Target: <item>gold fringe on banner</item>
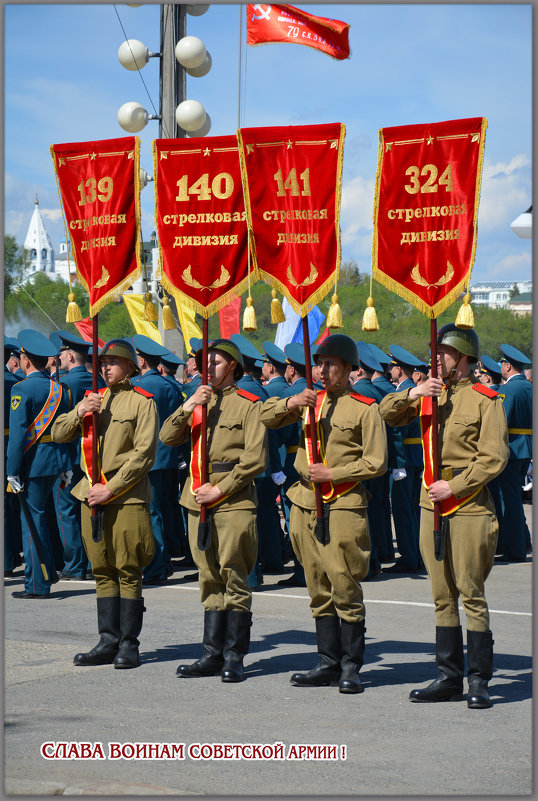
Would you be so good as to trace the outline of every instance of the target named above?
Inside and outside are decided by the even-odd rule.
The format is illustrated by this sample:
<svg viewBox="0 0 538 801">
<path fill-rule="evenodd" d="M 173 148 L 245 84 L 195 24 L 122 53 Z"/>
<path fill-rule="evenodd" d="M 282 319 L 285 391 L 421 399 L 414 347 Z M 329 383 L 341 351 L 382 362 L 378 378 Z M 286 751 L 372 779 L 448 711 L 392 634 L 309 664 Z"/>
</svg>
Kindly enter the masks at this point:
<svg viewBox="0 0 538 801">
<path fill-rule="evenodd" d="M 169 305 L 169 299 L 167 295 L 163 295 L 163 300 L 162 310 L 163 328 L 166 330 L 172 330 L 176 328 L 176 326 L 172 311 Z"/>
<path fill-rule="evenodd" d="M 82 319 L 82 315 L 79 307 L 76 301 L 75 294 L 71 291 L 68 295 L 68 304 L 66 312 L 66 322 L 71 323 L 80 322 Z"/>
<path fill-rule="evenodd" d="M 156 308 L 152 300 L 152 294 L 150 291 L 146 291 L 144 297 L 145 301 L 144 316 L 145 320 L 152 322 L 158 321 L 158 313 Z"/>
<path fill-rule="evenodd" d="M 338 303 L 339 299 L 338 295 L 336 293 L 332 295 L 331 301 L 331 305 L 328 312 L 327 321 L 327 327 L 330 329 L 338 329 L 343 327 L 342 315 L 341 308 Z"/>
<path fill-rule="evenodd" d="M 272 297 L 271 306 L 271 324 L 277 324 L 285 321 L 285 317 L 281 303 L 278 298 L 276 290 L 272 288 L 271 293 Z"/>
<path fill-rule="evenodd" d="M 466 329 L 474 327 L 474 317 L 473 310 L 471 306 L 471 302 L 472 298 L 467 287 L 467 291 L 464 296 L 462 305 L 458 311 L 455 323 L 458 327 Z"/>
</svg>

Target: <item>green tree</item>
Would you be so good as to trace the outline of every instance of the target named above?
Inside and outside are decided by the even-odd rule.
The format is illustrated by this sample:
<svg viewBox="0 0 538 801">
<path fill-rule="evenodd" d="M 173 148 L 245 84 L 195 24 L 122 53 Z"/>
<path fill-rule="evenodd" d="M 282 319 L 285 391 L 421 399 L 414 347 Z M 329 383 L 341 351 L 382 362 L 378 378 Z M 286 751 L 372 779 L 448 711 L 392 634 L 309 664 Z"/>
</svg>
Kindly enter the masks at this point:
<svg viewBox="0 0 538 801">
<path fill-rule="evenodd" d="M 7 234 L 4 238 L 4 293 L 7 294 L 17 287 L 18 283 L 22 281 L 25 270 L 29 268 L 30 264 L 30 255 L 28 250 L 22 246 L 18 245 L 14 236 Z"/>
<path fill-rule="evenodd" d="M 509 293 L 509 298 L 511 299 L 520 294 L 519 289 L 516 283 L 515 282 L 512 288 Z"/>
</svg>

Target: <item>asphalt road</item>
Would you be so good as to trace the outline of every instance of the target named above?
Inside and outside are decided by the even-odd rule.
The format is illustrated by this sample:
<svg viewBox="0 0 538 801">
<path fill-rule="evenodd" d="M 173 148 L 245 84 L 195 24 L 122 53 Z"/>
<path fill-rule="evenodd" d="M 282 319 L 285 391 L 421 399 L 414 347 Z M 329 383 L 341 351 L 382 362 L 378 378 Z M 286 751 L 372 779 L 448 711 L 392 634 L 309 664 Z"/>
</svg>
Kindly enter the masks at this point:
<svg viewBox="0 0 538 801">
<path fill-rule="evenodd" d="M 12 600 L 10 590 L 22 588 L 22 576 L 5 580 L 4 705 L 6 727 L 4 745 L 4 793 L 22 795 L 230 795 L 255 796 L 294 795 L 437 795 L 525 795 L 532 792 L 532 718 L 531 685 L 532 631 L 532 560 L 522 564 L 496 564 L 486 583 L 495 645 L 495 674 L 489 688 L 495 705 L 489 710 L 468 710 L 466 703 L 412 704 L 407 700 L 410 690 L 434 678 L 434 616 L 427 576 L 382 576 L 364 585 L 367 620 L 365 665 L 361 673 L 365 692 L 354 696 L 339 694 L 337 688 L 294 688 L 288 683 L 292 671 L 309 669 L 316 663 L 314 630 L 306 590 L 276 589 L 277 576 L 267 576 L 263 589 L 254 595 L 251 651 L 246 660 L 247 680 L 240 684 L 223 684 L 218 677 L 179 680 L 174 674 L 178 663 L 199 657 L 203 617 L 197 584 L 184 578 L 189 572 L 176 572 L 169 586 L 145 589 L 146 614 L 141 639 L 142 666 L 124 672 L 108 666 L 75 668 L 72 655 L 97 643 L 94 584 L 90 582 L 59 582 L 50 600 Z M 300 744 L 337 746 L 318 755 L 337 759 L 197 759 L 200 744 L 206 744 L 205 757 L 219 755 L 214 745 L 283 743 L 283 756 L 301 756 Z M 167 754 L 163 744 L 184 744 L 184 759 L 109 759 L 109 743 L 121 743 L 125 758 L 131 755 L 130 743 L 160 743 L 153 753 Z M 105 759 L 52 759 L 41 756 L 43 743 L 90 743 L 94 754 Z M 70 750 L 82 754 L 81 745 Z"/>
</svg>

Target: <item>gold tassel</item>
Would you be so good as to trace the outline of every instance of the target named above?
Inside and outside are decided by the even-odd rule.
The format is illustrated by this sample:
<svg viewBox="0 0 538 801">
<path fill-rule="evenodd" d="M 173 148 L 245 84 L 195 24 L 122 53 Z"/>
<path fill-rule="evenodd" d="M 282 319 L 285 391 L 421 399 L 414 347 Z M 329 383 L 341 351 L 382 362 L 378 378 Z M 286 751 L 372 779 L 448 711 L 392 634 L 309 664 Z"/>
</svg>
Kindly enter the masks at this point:
<svg viewBox="0 0 538 801">
<path fill-rule="evenodd" d="M 341 309 L 338 302 L 339 298 L 336 293 L 332 295 L 331 301 L 331 305 L 328 312 L 327 321 L 327 327 L 331 329 L 337 329 L 343 327 L 342 315 Z"/>
<path fill-rule="evenodd" d="M 362 326 L 362 330 L 367 331 L 375 331 L 379 330 L 379 325 L 376 312 L 374 305 L 374 300 L 372 296 L 369 296 L 367 300 L 367 307 L 364 312 Z"/>
<path fill-rule="evenodd" d="M 243 320 L 243 330 L 248 332 L 252 332 L 257 330 L 257 326 L 255 312 L 253 304 L 253 298 L 249 295 L 246 301 L 246 306 L 244 311 Z"/>
<path fill-rule="evenodd" d="M 275 289 L 272 289 L 271 314 L 271 324 L 277 324 L 285 321 L 285 317 L 281 303 L 277 296 L 277 293 Z"/>
<path fill-rule="evenodd" d="M 471 295 L 468 291 L 464 296 L 462 305 L 458 311 L 455 323 L 458 327 L 466 329 L 474 327 L 474 316 L 472 308 L 470 304 L 472 299 Z"/>
<path fill-rule="evenodd" d="M 168 296 L 164 295 L 163 300 L 162 310 L 163 328 L 166 330 L 171 330 L 176 328 L 176 326 L 172 311 L 169 305 L 169 300 Z"/>
<path fill-rule="evenodd" d="M 152 301 L 152 295 L 150 291 L 146 291 L 145 296 L 145 300 L 144 319 L 151 322 L 155 322 L 158 321 L 158 313 L 156 308 Z"/>
<path fill-rule="evenodd" d="M 68 295 L 68 299 L 69 303 L 66 312 L 66 323 L 73 323 L 81 321 L 82 317 L 80 309 L 76 301 L 75 293 L 71 292 Z"/>
</svg>

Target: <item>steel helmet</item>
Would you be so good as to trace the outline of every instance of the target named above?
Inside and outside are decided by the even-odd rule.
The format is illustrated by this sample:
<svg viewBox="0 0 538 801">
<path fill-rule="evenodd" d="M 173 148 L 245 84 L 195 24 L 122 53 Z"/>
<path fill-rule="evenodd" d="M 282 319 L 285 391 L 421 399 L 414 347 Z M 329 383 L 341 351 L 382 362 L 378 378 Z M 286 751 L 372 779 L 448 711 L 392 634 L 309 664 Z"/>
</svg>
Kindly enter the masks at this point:
<svg viewBox="0 0 538 801">
<path fill-rule="evenodd" d="M 449 346 L 461 353 L 467 356 L 470 362 L 477 362 L 479 358 L 480 347 L 477 333 L 472 329 L 458 327 L 453 323 L 449 323 L 444 326 L 438 331 L 437 338 L 437 345 L 444 345 Z"/>
<path fill-rule="evenodd" d="M 134 373 L 138 373 L 140 372 L 137 355 L 134 346 L 129 340 L 119 338 L 108 340 L 99 354 L 99 360 L 105 356 L 111 356 L 120 357 L 129 360 L 135 368 Z"/>
<path fill-rule="evenodd" d="M 314 362 L 317 364 L 320 357 L 331 356 L 340 358 L 346 363 L 351 365 L 354 370 L 359 368 L 359 352 L 356 344 L 352 338 L 343 334 L 334 334 L 326 338 L 318 347 L 316 352 L 313 356 Z"/>
<path fill-rule="evenodd" d="M 227 339 L 218 339 L 208 343 L 208 351 L 217 351 L 224 354 L 237 362 L 237 365 L 234 371 L 234 381 L 240 380 L 244 373 L 244 364 L 242 355 L 238 347 L 231 341 Z M 195 359 L 196 366 L 200 374 L 202 373 L 202 362 L 203 348 L 196 350 Z"/>
</svg>

